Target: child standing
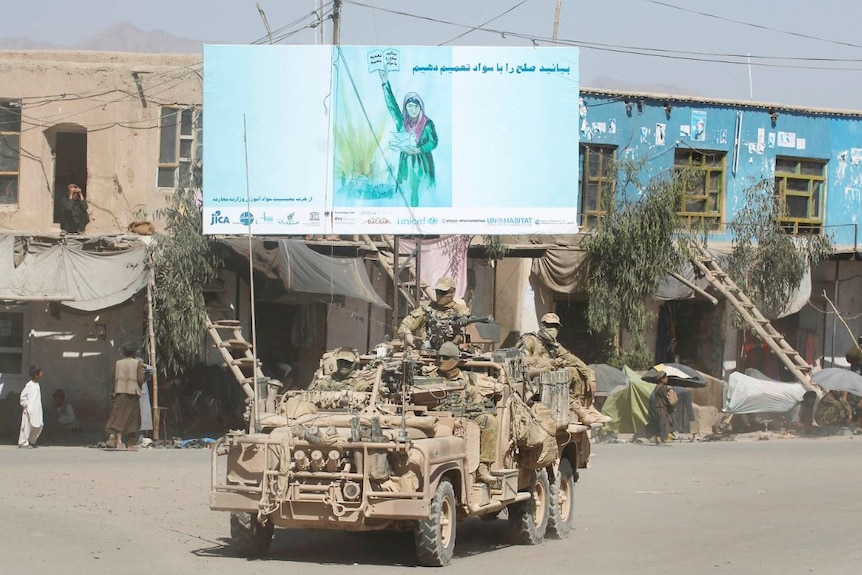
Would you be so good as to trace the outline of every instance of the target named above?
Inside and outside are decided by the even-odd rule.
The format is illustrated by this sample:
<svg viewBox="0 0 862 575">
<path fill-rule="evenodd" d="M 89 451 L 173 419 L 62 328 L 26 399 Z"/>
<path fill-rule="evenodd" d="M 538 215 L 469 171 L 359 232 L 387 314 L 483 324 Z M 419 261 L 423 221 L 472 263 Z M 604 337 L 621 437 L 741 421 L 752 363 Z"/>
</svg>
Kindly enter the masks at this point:
<svg viewBox="0 0 862 575">
<path fill-rule="evenodd" d="M 42 376 L 42 369 L 36 365 L 31 365 L 29 372 L 31 378 L 22 391 L 20 397 L 20 404 L 23 408 L 21 425 L 18 443 L 18 448 L 37 448 L 36 443 L 43 428 L 43 411 L 41 393 L 41 388 L 39 382 Z"/>
</svg>

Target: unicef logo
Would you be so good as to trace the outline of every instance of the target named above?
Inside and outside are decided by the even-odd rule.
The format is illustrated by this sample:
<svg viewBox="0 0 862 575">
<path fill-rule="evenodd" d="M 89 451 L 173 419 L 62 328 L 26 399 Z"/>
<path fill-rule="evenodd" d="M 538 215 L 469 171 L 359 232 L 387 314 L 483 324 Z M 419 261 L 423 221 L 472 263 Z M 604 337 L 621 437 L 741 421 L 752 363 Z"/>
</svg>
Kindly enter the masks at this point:
<svg viewBox="0 0 862 575">
<path fill-rule="evenodd" d="M 430 217 L 427 219 L 427 223 L 430 225 L 436 225 L 438 222 L 438 218 L 434 217 Z"/>
<path fill-rule="evenodd" d="M 244 225 L 247 226 L 251 225 L 255 220 L 253 214 L 249 212 L 243 212 L 239 217 L 240 222 Z"/>
</svg>

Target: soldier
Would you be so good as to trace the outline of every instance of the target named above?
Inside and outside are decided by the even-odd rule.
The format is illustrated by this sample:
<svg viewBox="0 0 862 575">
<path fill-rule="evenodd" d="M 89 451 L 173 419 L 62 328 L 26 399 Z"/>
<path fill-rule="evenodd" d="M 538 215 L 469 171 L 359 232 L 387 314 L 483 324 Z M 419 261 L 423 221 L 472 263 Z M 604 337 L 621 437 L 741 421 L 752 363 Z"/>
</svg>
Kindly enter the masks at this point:
<svg viewBox="0 0 862 575">
<path fill-rule="evenodd" d="M 358 354 L 350 348 L 342 347 L 325 354 L 309 388 L 320 391 L 339 391 L 343 390 L 364 391 L 370 391 L 373 386 L 374 378 L 374 373 L 368 370 L 356 369 L 358 364 Z"/>
<path fill-rule="evenodd" d="M 480 427 L 480 464 L 476 473 L 477 481 L 491 485 L 495 484 L 495 478 L 490 474 L 490 469 L 496 457 L 496 445 L 498 429 L 498 422 L 495 414 L 493 401 L 482 393 L 493 393 L 499 390 L 493 381 L 490 385 L 482 385 L 483 374 L 461 371 L 458 366 L 460 355 L 457 345 L 451 342 L 445 342 L 441 346 L 436 359 L 437 373 L 447 381 L 460 383 L 463 387 L 462 391 L 449 392 L 436 409 L 448 411 L 470 418 Z"/>
<path fill-rule="evenodd" d="M 593 423 L 605 423 L 611 420 L 592 406 L 596 386 L 594 373 L 585 363 L 558 342 L 557 338 L 561 324 L 559 316 L 555 313 L 547 313 L 540 318 L 542 326 L 538 332 L 524 334 L 518 342 L 518 347 L 526 354 L 525 363 L 536 367 L 567 368 L 571 375 L 570 392 L 571 390 L 570 406 L 582 423 L 589 425 Z"/>
<path fill-rule="evenodd" d="M 402 340 L 405 348 L 421 347 L 424 342 L 428 341 L 432 347 L 437 347 L 445 341 L 453 341 L 457 344 L 463 342 L 463 335 L 459 326 L 454 325 L 456 321 L 463 321 L 470 317 L 470 310 L 462 300 L 455 298 L 456 283 L 452 278 L 442 277 L 435 283 L 436 300 L 413 310 L 404 318 L 399 327 L 398 334 Z"/>
</svg>

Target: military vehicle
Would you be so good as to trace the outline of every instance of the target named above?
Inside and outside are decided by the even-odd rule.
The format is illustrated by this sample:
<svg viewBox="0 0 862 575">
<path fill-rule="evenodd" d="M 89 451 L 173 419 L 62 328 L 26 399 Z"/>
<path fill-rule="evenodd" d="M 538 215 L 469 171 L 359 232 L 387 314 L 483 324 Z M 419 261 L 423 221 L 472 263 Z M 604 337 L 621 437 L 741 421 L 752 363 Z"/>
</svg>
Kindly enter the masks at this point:
<svg viewBox="0 0 862 575">
<path fill-rule="evenodd" d="M 434 375 L 432 355 L 417 351 L 400 353 L 381 345 L 375 355 L 362 356 L 360 369 L 370 371 L 373 384 L 370 391 L 308 389 L 283 393 L 276 402 L 260 401 L 261 409 L 253 414 L 249 431 L 233 431 L 217 441 L 212 452 L 211 509 L 230 512 L 231 541 L 236 554 L 244 558 L 267 555 L 275 527 L 353 531 L 402 530 L 413 531 L 418 565 L 447 566 L 453 555 L 458 521 L 471 517 L 494 519 L 505 508 L 513 544 L 539 545 L 547 536 L 567 537 L 574 520 L 574 486 L 589 457 L 588 427 L 569 420 L 567 371 L 529 372 L 516 349 L 501 350 L 463 359 L 460 368 L 484 374 L 498 381 L 495 410 L 499 426 L 496 461 L 491 467 L 494 484 L 478 481 L 480 427 L 467 414 L 439 410 L 443 398 L 464 388 Z"/>
</svg>

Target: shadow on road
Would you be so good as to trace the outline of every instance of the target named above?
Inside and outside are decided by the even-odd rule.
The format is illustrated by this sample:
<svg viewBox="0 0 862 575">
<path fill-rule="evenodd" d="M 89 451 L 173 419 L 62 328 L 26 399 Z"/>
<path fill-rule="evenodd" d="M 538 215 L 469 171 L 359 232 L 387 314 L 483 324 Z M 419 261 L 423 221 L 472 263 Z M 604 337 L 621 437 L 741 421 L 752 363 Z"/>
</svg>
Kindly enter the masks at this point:
<svg viewBox="0 0 862 575">
<path fill-rule="evenodd" d="M 273 561 L 287 561 L 333 565 L 417 566 L 412 532 L 381 531 L 352 533 L 339 531 L 286 529 L 276 529 L 269 556 L 258 560 Z M 496 521 L 484 521 L 472 519 L 458 523 L 454 558 L 479 555 L 509 546 L 507 523 L 504 518 Z M 200 557 L 235 557 L 228 538 L 220 538 L 221 545 L 212 546 L 193 550 L 193 554 Z"/>
</svg>

